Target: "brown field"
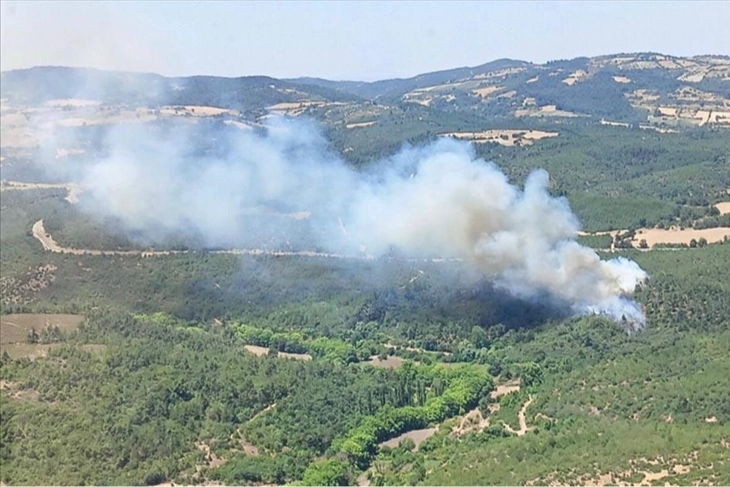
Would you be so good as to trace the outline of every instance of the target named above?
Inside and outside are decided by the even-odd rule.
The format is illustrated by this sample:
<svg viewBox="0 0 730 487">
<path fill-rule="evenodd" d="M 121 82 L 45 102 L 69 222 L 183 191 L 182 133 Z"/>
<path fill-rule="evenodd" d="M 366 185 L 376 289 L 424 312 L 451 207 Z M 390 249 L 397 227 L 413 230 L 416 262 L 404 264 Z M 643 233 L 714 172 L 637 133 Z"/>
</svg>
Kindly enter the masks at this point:
<svg viewBox="0 0 730 487">
<path fill-rule="evenodd" d="M 370 360 L 366 363 L 375 367 L 388 368 L 397 368 L 401 367 L 404 362 L 402 358 L 395 356 L 388 356 L 385 360 L 381 360 L 378 356 L 375 355 L 370 357 Z"/>
<path fill-rule="evenodd" d="M 283 352 L 278 352 L 278 357 L 283 358 L 299 360 L 306 361 L 312 360 L 312 356 L 308 354 L 299 354 Z M 257 356 L 267 355 L 269 352 L 268 348 L 252 345 L 245 345 L 244 348 L 247 351 Z"/>
<path fill-rule="evenodd" d="M 312 356 L 306 353 L 302 354 L 296 353 L 278 352 L 278 357 L 282 358 L 293 359 L 297 360 L 308 361 L 312 360 Z"/>
<path fill-rule="evenodd" d="M 245 345 L 244 348 L 247 351 L 257 356 L 261 356 L 266 355 L 268 354 L 269 350 L 268 348 L 252 345 Z"/>
<path fill-rule="evenodd" d="M 730 213 L 730 202 L 722 202 L 714 205 L 719 211 L 721 215 L 724 215 Z"/>
<path fill-rule="evenodd" d="M 47 356 L 49 350 L 61 345 L 61 343 L 41 344 L 32 344 L 26 342 L 29 331 L 34 328 L 37 332 L 48 326 L 58 326 L 62 332 L 69 332 L 77 329 L 84 317 L 79 315 L 61 314 L 10 314 L 0 317 L 0 353 L 7 352 L 10 357 L 14 359 L 23 357 L 33 359 Z"/>
<path fill-rule="evenodd" d="M 637 230 L 636 235 L 631 243 L 638 247 L 641 240 L 646 240 L 647 244 L 650 248 L 658 244 L 685 244 L 689 245 L 692 239 L 699 241 L 700 238 L 704 238 L 709 243 L 715 243 L 722 242 L 725 237 L 730 238 L 730 228 L 724 227 L 697 230 L 689 228 L 683 230 L 677 229 L 641 229 Z"/>
<path fill-rule="evenodd" d="M 503 88 L 503 86 L 488 86 L 486 87 L 480 88 L 472 90 L 472 92 L 483 98 L 487 97 L 491 94 Z"/>
<path fill-rule="evenodd" d="M 533 117 L 565 117 L 570 118 L 584 116 L 573 112 L 557 109 L 556 105 L 546 105 L 538 108 L 537 110 L 533 108 L 531 109 L 521 109 L 515 110 L 514 115 L 518 117 L 528 116 Z"/>
<path fill-rule="evenodd" d="M 601 119 L 600 123 L 603 125 L 618 126 L 628 128 L 630 127 L 629 123 L 608 121 L 604 119 Z"/>
<path fill-rule="evenodd" d="M 525 145 L 530 145 L 536 140 L 558 136 L 559 132 L 549 132 L 537 130 L 487 130 L 480 132 L 454 132 L 441 135 L 456 138 L 462 140 L 468 140 L 475 143 L 486 143 L 493 142 L 504 146 Z"/>
<path fill-rule="evenodd" d="M 497 385 L 495 391 L 494 389 L 490 394 L 491 399 L 496 399 L 500 397 L 520 390 L 520 379 L 515 380 L 506 382 L 502 384 Z"/>
<path fill-rule="evenodd" d="M 85 317 L 79 315 L 63 314 L 11 314 L 0 317 L 0 345 L 19 344 L 17 343 L 25 344 L 26 339 L 29 331 L 33 328 L 39 331 L 47 326 L 58 326 L 62 332 L 67 332 L 76 330 Z"/>
<path fill-rule="evenodd" d="M 438 428 L 427 428 L 407 432 L 384 442 L 380 443 L 379 447 L 384 447 L 397 448 L 400 443 L 407 438 L 409 438 L 414 442 L 416 451 L 423 442 L 435 434 Z"/>
<path fill-rule="evenodd" d="M 205 106 L 166 106 L 160 108 L 160 115 L 173 116 L 180 115 L 184 116 L 189 115 L 189 116 L 206 117 L 216 116 L 225 114 L 238 115 L 237 111 L 217 107 Z"/>
<path fill-rule="evenodd" d="M 577 70 L 571 74 L 566 78 L 562 80 L 562 82 L 570 86 L 571 86 L 582 79 L 585 78 L 588 73 L 582 70 Z"/>
</svg>

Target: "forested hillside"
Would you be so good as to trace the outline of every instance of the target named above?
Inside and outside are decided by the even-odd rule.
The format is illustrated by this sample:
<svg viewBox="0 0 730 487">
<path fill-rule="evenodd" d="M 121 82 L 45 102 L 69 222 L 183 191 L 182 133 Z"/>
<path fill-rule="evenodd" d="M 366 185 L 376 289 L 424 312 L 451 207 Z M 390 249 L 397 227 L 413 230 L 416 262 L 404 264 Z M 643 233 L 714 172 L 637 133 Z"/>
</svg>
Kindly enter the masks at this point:
<svg viewBox="0 0 730 487">
<path fill-rule="evenodd" d="M 3 72 L 0 210 L 0 482 L 9 485 L 157 485 L 161 484 L 232 485 L 727 485 L 730 481 L 730 142 L 727 130 L 727 58 L 720 55 L 685 58 L 643 53 L 555 61 L 542 65 L 506 60 L 398 80 L 369 83 L 305 79 L 177 77 L 56 68 Z M 119 127 L 136 127 L 152 141 L 134 156 L 157 154 L 154 142 L 184 139 L 191 175 L 202 165 L 228 171 L 247 155 L 238 143 L 275 132 L 275 117 L 301 120 L 302 134 L 323 134 L 316 147 L 351 177 L 383 182 L 389 171 L 404 171 L 409 182 L 414 166 L 394 164 L 404 147 L 422 148 L 447 136 L 469 143 L 475 166 L 492 168 L 519 195 L 533 169 L 549 172 L 548 190 L 539 203 L 573 210 L 582 227 L 576 242 L 596 249 L 601 259 L 629 258 L 649 275 L 633 296 L 647 324 L 572 305 L 547 291 L 512 287 L 484 272 L 477 259 L 414 256 L 395 246 L 377 254 L 332 252 L 317 232 L 318 215 L 273 198 L 240 210 L 248 233 L 230 246 L 211 245 L 199 227 L 155 238 L 89 206 L 90 177 L 98 161 L 119 157 Z M 278 164 L 291 154 L 311 164 L 311 150 L 297 138 L 270 162 L 279 170 L 300 168 Z M 534 220 L 526 241 L 513 243 L 513 251 L 556 229 Z M 160 207 L 172 185 L 158 173 L 143 184 L 160 191 Z M 219 204 L 226 195 L 260 188 L 230 187 L 203 195 Z M 254 145 L 254 154 L 269 158 L 270 145 Z M 133 168 L 112 174 L 115 180 L 127 177 Z M 290 192 L 306 191 L 305 177 Z M 349 231 L 339 219 L 337 234 Z M 151 166 L 170 162 L 159 156 Z"/>
</svg>

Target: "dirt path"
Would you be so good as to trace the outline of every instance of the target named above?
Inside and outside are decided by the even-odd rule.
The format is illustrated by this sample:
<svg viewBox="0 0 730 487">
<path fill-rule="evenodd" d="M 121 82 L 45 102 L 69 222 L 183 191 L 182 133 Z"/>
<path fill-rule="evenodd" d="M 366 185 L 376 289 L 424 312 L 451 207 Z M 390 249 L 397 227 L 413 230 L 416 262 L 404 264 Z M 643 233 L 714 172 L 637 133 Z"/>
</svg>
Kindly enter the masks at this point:
<svg viewBox="0 0 730 487">
<path fill-rule="evenodd" d="M 520 429 L 516 431 L 509 425 L 503 422 L 504 429 L 510 433 L 516 434 L 518 436 L 524 436 L 526 432 L 534 428 L 528 426 L 526 420 L 526 412 L 527 408 L 531 405 L 534 400 L 534 398 L 530 395 L 527 401 L 523 405 L 518 413 L 518 417 Z"/>
<path fill-rule="evenodd" d="M 197 251 L 177 250 L 113 250 L 81 249 L 62 246 L 55 241 L 51 235 L 47 233 L 44 227 L 43 218 L 34 224 L 32 228 L 32 234 L 42 245 L 45 250 L 57 253 L 80 255 L 115 256 L 134 256 L 149 257 L 166 256 L 177 254 L 195 253 Z M 308 257 L 338 259 L 359 260 L 364 261 L 377 259 L 371 255 L 352 255 L 331 253 L 307 250 L 294 251 L 273 250 L 254 248 L 252 249 L 236 249 L 204 251 L 204 253 L 258 256 L 291 257 Z M 455 258 L 425 258 L 421 259 L 408 259 L 409 262 L 459 262 L 463 259 Z"/>
<path fill-rule="evenodd" d="M 44 249 L 51 252 L 78 255 L 95 255 L 114 256 L 139 255 L 143 257 L 165 256 L 176 254 L 192 253 L 192 251 L 166 250 L 113 250 L 81 249 L 61 246 L 45 230 L 42 218 L 34 224 L 32 228 L 33 237 L 41 243 Z M 304 250 L 300 251 L 291 251 L 256 249 L 231 249 L 210 251 L 206 253 L 217 254 L 252 255 L 285 256 L 313 257 L 364 260 L 373 260 L 373 256 L 363 256 L 339 254 Z"/>
</svg>

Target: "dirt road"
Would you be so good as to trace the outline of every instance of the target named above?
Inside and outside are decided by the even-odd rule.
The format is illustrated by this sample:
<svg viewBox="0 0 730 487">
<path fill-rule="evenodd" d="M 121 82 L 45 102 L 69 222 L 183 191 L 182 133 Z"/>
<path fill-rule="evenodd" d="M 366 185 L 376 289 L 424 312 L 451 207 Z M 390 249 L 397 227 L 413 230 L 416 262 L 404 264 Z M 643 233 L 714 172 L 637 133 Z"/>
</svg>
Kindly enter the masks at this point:
<svg viewBox="0 0 730 487">
<path fill-rule="evenodd" d="M 46 230 L 42 219 L 33 224 L 32 231 L 33 237 L 40 242 L 45 250 L 57 253 L 80 255 L 129 256 L 140 256 L 145 257 L 166 256 L 176 254 L 192 253 L 194 251 L 164 250 L 113 250 L 83 249 L 60 246 Z M 362 256 L 330 253 L 304 250 L 300 251 L 290 251 L 259 249 L 231 249 L 210 251 L 206 253 L 217 254 L 223 254 L 285 257 L 292 256 L 363 260 L 374 260 L 373 256 L 366 255 Z"/>
<path fill-rule="evenodd" d="M 518 436 L 524 436 L 526 432 L 532 429 L 532 427 L 528 427 L 526 420 L 526 411 L 528 407 L 533 403 L 534 398 L 530 395 L 527 401 L 523 405 L 518 413 L 518 417 L 520 429 L 516 431 L 509 425 L 503 422 L 504 429 L 510 433 L 516 434 Z"/>
</svg>

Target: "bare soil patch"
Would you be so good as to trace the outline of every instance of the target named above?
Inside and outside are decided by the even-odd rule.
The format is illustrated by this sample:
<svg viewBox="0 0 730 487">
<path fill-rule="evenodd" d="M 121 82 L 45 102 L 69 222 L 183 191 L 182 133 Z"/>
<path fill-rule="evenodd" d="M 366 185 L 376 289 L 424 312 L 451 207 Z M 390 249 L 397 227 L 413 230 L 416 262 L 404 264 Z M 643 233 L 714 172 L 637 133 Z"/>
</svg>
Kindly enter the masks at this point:
<svg viewBox="0 0 730 487">
<path fill-rule="evenodd" d="M 369 121 L 371 122 L 366 122 L 350 123 L 346 124 L 346 128 L 350 129 L 357 128 L 361 128 L 371 126 L 376 124 L 376 122 L 374 121 Z"/>
<path fill-rule="evenodd" d="M 400 443 L 407 438 L 411 439 L 415 445 L 415 449 L 418 450 L 419 446 L 426 440 L 435 434 L 438 428 L 434 427 L 435 428 L 429 428 L 410 431 L 402 434 L 396 437 L 381 443 L 379 446 L 382 447 L 386 446 L 392 448 L 397 448 Z"/>
<path fill-rule="evenodd" d="M 627 128 L 631 127 L 630 126 L 629 123 L 621 122 L 616 122 L 603 119 L 599 122 L 603 125 L 616 126 Z"/>
<path fill-rule="evenodd" d="M 631 81 L 628 77 L 622 76 L 613 76 L 613 80 L 618 83 L 624 84 L 629 83 L 631 83 Z"/>
<path fill-rule="evenodd" d="M 57 99 L 49 100 L 44 103 L 45 106 L 58 108 L 69 107 L 80 108 L 85 107 L 89 107 L 101 105 L 102 102 L 97 100 L 81 99 L 67 98 L 69 99 Z"/>
<path fill-rule="evenodd" d="M 282 352 L 278 352 L 278 357 L 281 358 L 291 359 L 304 361 L 308 361 L 312 360 L 312 356 L 308 354 L 302 353 L 294 353 Z"/>
<path fill-rule="evenodd" d="M 486 86 L 488 87 L 484 87 L 472 90 L 475 94 L 483 98 L 487 97 L 491 94 L 502 89 L 504 87 L 502 86 Z"/>
<path fill-rule="evenodd" d="M 452 435 L 457 436 L 461 436 L 468 433 L 481 431 L 490 426 L 490 421 L 489 417 L 484 417 L 480 409 L 479 408 L 475 408 L 459 418 L 459 423 L 452 428 Z"/>
<path fill-rule="evenodd" d="M 730 202 L 721 202 L 714 205 L 719 211 L 721 215 L 724 215 L 730 213 Z"/>
<path fill-rule="evenodd" d="M 514 379 L 516 380 L 509 381 L 502 384 L 498 384 L 494 390 L 490 394 L 490 398 L 494 399 L 498 399 L 500 397 L 520 390 L 520 379 Z"/>
<path fill-rule="evenodd" d="M 29 332 L 33 329 L 39 331 L 47 327 L 57 326 L 63 332 L 69 332 L 77 329 L 84 317 L 80 315 L 64 314 L 11 314 L 0 317 L 0 344 L 5 345 L 19 343 L 25 343 Z"/>
<path fill-rule="evenodd" d="M 370 357 L 370 359 L 367 363 L 375 367 L 387 368 L 391 368 L 396 369 L 402 366 L 404 361 L 401 357 L 393 356 L 389 356 L 384 360 L 381 359 L 376 355 Z"/>
<path fill-rule="evenodd" d="M 303 354 L 282 352 L 278 352 L 277 355 L 279 358 L 283 358 L 299 360 L 307 361 L 312 360 L 312 356 L 308 354 Z M 258 346 L 252 345 L 245 345 L 244 348 L 247 351 L 257 356 L 261 356 L 269 354 L 269 349 L 265 347 Z"/>
<path fill-rule="evenodd" d="M 476 143 L 487 143 L 491 142 L 506 146 L 511 146 L 532 145 L 534 141 L 546 138 L 559 136 L 559 132 L 549 132 L 537 130 L 487 130 L 480 132 L 454 132 L 441 135 L 456 138 L 462 140 L 467 140 Z"/>
<path fill-rule="evenodd" d="M 587 76 L 587 73 L 583 70 L 577 70 L 569 75 L 568 77 L 562 80 L 563 83 L 568 85 L 570 86 L 574 85 L 574 84 Z"/>
<path fill-rule="evenodd" d="M 247 351 L 257 356 L 261 356 L 266 355 L 270 352 L 268 348 L 252 345 L 245 345 L 244 348 Z"/>
<path fill-rule="evenodd" d="M 644 228 L 637 231 L 632 243 L 637 247 L 642 240 L 646 240 L 648 247 L 653 247 L 659 244 L 684 244 L 689 245 L 693 239 L 697 241 L 703 238 L 709 243 L 715 243 L 722 242 L 725 237 L 730 237 L 730 228 L 724 227 L 717 227 L 719 228 L 698 229 L 687 228 L 683 229 L 648 229 Z"/>
</svg>

